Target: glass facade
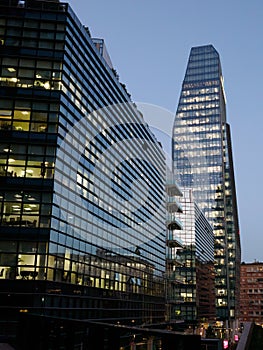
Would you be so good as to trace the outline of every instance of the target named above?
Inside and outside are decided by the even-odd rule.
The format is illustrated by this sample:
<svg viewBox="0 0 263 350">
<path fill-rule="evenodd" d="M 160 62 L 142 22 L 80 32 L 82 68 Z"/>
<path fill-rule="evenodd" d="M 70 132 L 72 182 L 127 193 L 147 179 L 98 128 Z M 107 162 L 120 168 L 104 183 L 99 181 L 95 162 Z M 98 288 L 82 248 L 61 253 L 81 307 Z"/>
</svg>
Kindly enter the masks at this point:
<svg viewBox="0 0 263 350">
<path fill-rule="evenodd" d="M 226 320 L 238 317 L 240 245 L 234 176 L 230 135 L 230 128 L 226 121 L 226 112 L 225 97 L 222 72 L 219 55 L 212 45 L 191 48 L 190 54 L 174 124 L 173 133 L 173 168 L 180 185 L 192 188 L 195 201 L 213 226 L 215 241 L 216 287 L 216 296 L 217 315 L 219 319 Z"/>
<path fill-rule="evenodd" d="M 66 318 L 107 320 L 112 323 L 152 324 L 162 322 L 165 314 L 164 287 L 166 226 L 165 221 L 165 158 L 161 147 L 133 103 L 111 67 L 107 63 L 90 37 L 89 32 L 80 22 L 68 4 L 58 2 L 38 1 L 0 1 L 0 210 L 1 216 L 0 237 L 1 335 L 14 335 L 18 316 L 22 309 L 34 315 L 45 311 L 45 315 Z M 12 301 L 7 295 L 13 295 Z"/>
<path fill-rule="evenodd" d="M 214 273 L 214 241 L 213 230 L 207 219 L 194 201 L 193 196 L 193 190 L 184 188 L 182 190 L 183 196 L 180 200 L 182 211 L 177 213 L 178 218 L 182 224 L 182 227 L 178 227 L 174 230 L 173 235 L 180 243 L 171 247 L 172 260 L 171 262 L 173 298 L 173 303 L 171 317 L 174 320 L 180 320 L 185 322 L 185 325 L 198 326 L 202 323 L 209 323 L 215 321 L 215 296 Z"/>
<path fill-rule="evenodd" d="M 167 207 L 167 216 L 166 255 L 166 264 L 167 286 L 166 290 L 167 308 L 167 318 L 170 322 L 174 322 L 175 318 L 175 303 L 179 302 L 178 294 L 176 291 L 176 286 L 179 280 L 175 275 L 176 266 L 180 264 L 179 259 L 177 255 L 177 250 L 183 248 L 183 243 L 178 234 L 177 235 L 178 230 L 182 230 L 183 228 L 182 222 L 178 219 L 178 213 L 181 213 L 183 209 L 181 205 L 180 200 L 183 194 L 176 182 L 173 174 L 167 166 L 166 177 L 166 185 Z"/>
</svg>

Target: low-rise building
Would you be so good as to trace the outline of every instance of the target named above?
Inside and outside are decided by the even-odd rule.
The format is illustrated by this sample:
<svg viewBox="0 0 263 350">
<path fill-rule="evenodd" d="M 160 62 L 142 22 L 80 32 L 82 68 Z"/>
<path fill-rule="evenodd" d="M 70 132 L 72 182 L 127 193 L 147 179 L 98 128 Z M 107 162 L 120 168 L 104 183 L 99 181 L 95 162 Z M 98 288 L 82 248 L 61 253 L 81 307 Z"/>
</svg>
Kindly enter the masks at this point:
<svg viewBox="0 0 263 350">
<path fill-rule="evenodd" d="M 252 263 L 241 263 L 241 273 L 240 296 L 240 322 L 254 322 L 263 325 L 263 262 L 256 261 Z"/>
</svg>

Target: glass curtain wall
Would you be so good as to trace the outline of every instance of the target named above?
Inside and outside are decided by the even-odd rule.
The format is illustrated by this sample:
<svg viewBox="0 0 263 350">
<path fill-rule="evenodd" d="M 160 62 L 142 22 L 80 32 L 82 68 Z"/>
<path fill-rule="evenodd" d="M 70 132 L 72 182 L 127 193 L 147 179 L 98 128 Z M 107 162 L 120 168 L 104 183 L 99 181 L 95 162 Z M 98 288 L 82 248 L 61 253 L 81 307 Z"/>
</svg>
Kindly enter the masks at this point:
<svg viewBox="0 0 263 350">
<path fill-rule="evenodd" d="M 236 283 L 239 279 L 240 249 L 233 170 L 231 150 L 229 145 L 230 139 L 227 135 L 226 106 L 222 72 L 219 55 L 212 45 L 192 48 L 190 54 L 174 124 L 173 133 L 173 168 L 179 184 L 193 189 L 194 199 L 209 220 L 213 227 L 215 239 L 215 248 L 217 299 L 217 311 L 219 319 L 228 319 L 234 315 L 237 304 L 233 296 L 237 290 Z M 232 210 L 229 205 L 230 201 L 233 205 Z M 231 172 L 231 180 L 229 180 Z"/>
<path fill-rule="evenodd" d="M 73 304 L 69 315 L 87 318 L 102 318 L 150 323 L 163 321 L 165 308 L 164 296 L 165 248 L 166 229 L 165 224 L 165 159 L 161 147 L 111 68 L 94 45 L 88 31 L 67 4 L 44 1 L 26 1 L 19 7 L 17 1 L 0 1 L 0 178 L 0 202 L 1 218 L 0 261 L 1 281 L 40 281 L 54 282 L 58 288 L 48 288 L 44 299 L 50 315 L 65 314 L 68 306 Z M 94 297 L 91 301 L 62 298 L 58 300 L 52 293 L 64 293 L 69 285 L 79 288 L 92 288 Z M 63 143 L 74 127 L 77 132 L 69 149 L 63 149 Z M 28 305 L 29 309 L 38 312 L 41 304 L 37 296 L 34 305 Z M 111 303 L 101 300 L 102 296 L 109 298 L 114 295 L 116 300 Z M 75 145 L 83 147 L 76 161 Z M 116 105 L 120 107 L 101 111 L 102 107 Z"/>
</svg>

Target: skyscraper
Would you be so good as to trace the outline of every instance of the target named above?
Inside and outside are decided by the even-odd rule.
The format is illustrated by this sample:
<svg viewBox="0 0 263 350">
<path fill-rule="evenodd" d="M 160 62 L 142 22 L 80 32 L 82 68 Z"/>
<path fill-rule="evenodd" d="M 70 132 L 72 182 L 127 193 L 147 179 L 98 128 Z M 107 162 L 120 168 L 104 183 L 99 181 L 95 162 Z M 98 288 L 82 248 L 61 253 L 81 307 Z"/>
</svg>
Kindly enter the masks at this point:
<svg viewBox="0 0 263 350">
<path fill-rule="evenodd" d="M 216 303 L 218 320 L 232 320 L 238 317 L 239 303 L 240 257 L 240 241 L 232 153 L 230 131 L 230 127 L 226 120 L 226 102 L 219 54 L 212 45 L 191 48 L 190 54 L 174 123 L 172 147 L 173 169 L 180 186 L 192 188 L 195 201 L 209 220 L 213 228 L 215 240 L 215 249 L 214 253 L 216 273 L 215 283 L 216 287 Z"/>
<path fill-rule="evenodd" d="M 113 72 L 103 41 L 92 40 L 87 29 L 80 22 L 68 4 L 57 1 L 0 1 L 0 214 L 0 336 L 16 337 L 20 316 L 25 316 L 24 326 L 30 321 L 25 331 L 28 348 L 43 341 L 42 348 L 59 348 L 53 342 L 73 342 L 71 349 L 77 344 L 83 344 L 92 333 L 87 324 L 69 332 L 64 332 L 65 323 L 58 326 L 58 320 L 93 320 L 130 325 L 151 324 L 163 322 L 165 315 L 164 280 L 165 264 L 165 157 L 160 145 Z M 96 341 L 103 341 L 103 332 Z M 97 344 L 98 349 L 104 347 Z"/>
</svg>

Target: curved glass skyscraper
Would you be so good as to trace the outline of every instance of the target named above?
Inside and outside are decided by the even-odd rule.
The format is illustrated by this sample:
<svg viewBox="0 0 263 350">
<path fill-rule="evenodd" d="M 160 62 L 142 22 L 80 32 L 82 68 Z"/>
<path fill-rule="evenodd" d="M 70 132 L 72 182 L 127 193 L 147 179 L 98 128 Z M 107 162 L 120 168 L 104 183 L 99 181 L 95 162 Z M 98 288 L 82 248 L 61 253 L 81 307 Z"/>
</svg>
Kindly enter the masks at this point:
<svg viewBox="0 0 263 350">
<path fill-rule="evenodd" d="M 77 320 L 74 324 L 77 328 L 56 336 L 56 340 L 62 337 L 65 343 L 76 336 L 75 344 L 83 344 L 93 333 L 86 330 L 91 326 L 83 323 L 94 319 L 113 324 L 137 325 L 159 323 L 165 320 L 164 274 L 165 270 L 165 158 L 163 150 L 117 77 L 103 48 L 103 41 L 93 40 L 68 4 L 57 1 L 0 1 L 0 311 L 0 336 L 13 338 L 17 335 L 18 323 L 22 314 L 29 320 L 33 317 L 41 318 L 50 326 L 37 327 L 33 332 L 32 327 L 40 323 L 31 320 L 24 337 L 27 344 L 39 343 L 38 336 L 44 341 L 43 349 L 51 348 L 53 332 L 61 332 L 65 324 L 58 327 L 55 319 L 65 322 Z M 103 341 L 104 337 L 101 331 L 96 341 Z"/>
<path fill-rule="evenodd" d="M 216 287 L 216 296 L 217 316 L 219 320 L 229 320 L 238 317 L 240 248 L 240 244 L 233 164 L 232 159 L 230 128 L 226 121 L 226 104 L 220 60 L 219 54 L 212 45 L 191 48 L 189 59 L 174 123 L 172 148 L 173 158 L 173 169 L 179 184 L 183 187 L 193 188 L 194 199 L 209 220 L 214 229 L 215 243 Z"/>
</svg>

